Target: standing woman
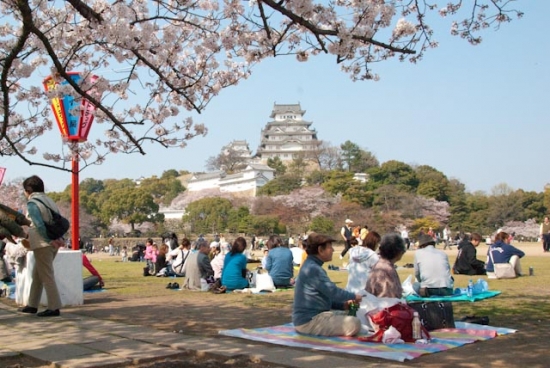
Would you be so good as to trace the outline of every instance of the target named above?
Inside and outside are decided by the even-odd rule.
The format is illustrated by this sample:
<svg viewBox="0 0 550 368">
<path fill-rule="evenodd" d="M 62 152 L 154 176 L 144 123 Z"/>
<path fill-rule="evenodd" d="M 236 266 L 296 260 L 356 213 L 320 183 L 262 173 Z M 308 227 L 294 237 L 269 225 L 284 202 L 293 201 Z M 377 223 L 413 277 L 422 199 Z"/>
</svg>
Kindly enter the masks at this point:
<svg viewBox="0 0 550 368">
<path fill-rule="evenodd" d="M 44 184 L 40 177 L 34 175 L 24 180 L 23 185 L 25 195 L 28 200 L 27 205 L 28 215 L 32 223 L 29 232 L 30 249 L 34 251 L 35 264 L 32 275 L 32 280 L 28 302 L 28 305 L 18 310 L 24 313 L 35 314 L 39 305 L 43 288 L 46 292 L 47 298 L 47 309 L 37 314 L 38 317 L 51 317 L 60 315 L 61 302 L 55 279 L 53 263 L 59 248 L 64 245 L 63 239 L 50 239 L 47 235 L 45 224 L 52 221 L 50 210 L 59 213 L 59 210 L 54 201 L 47 196 L 44 192 Z"/>
<path fill-rule="evenodd" d="M 245 288 L 249 286 L 246 276 L 247 270 L 247 259 L 243 253 L 247 246 L 246 241 L 243 237 L 238 237 L 233 243 L 231 250 L 225 257 L 221 280 L 222 286 L 225 286 L 228 291 Z"/>
</svg>

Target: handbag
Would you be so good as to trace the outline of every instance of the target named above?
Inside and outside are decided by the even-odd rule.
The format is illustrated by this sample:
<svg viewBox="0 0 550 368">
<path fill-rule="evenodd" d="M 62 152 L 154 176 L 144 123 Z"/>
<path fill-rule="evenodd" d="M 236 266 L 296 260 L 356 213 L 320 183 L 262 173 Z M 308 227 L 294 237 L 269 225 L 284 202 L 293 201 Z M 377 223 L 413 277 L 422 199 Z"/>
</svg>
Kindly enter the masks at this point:
<svg viewBox="0 0 550 368">
<path fill-rule="evenodd" d="M 489 255 L 493 264 L 494 269 L 494 273 L 497 279 L 509 279 L 516 278 L 516 273 L 514 267 L 509 263 L 495 263 L 493 257 L 491 248 L 489 251 Z"/>
<path fill-rule="evenodd" d="M 70 222 L 66 218 L 62 216 L 57 212 L 54 211 L 49 207 L 42 201 L 37 198 L 31 198 L 40 203 L 47 209 L 48 209 L 51 215 L 51 220 L 49 223 L 45 222 L 44 223 L 46 230 L 46 234 L 50 240 L 55 240 L 61 238 L 66 234 L 70 227 Z"/>
<path fill-rule="evenodd" d="M 409 306 L 413 309 L 418 312 L 422 325 L 429 331 L 445 328 L 455 328 L 454 315 L 453 306 L 451 302 L 422 302 L 418 303 L 410 303 Z"/>
<path fill-rule="evenodd" d="M 374 335 L 368 336 L 358 337 L 359 340 L 373 342 L 382 342 L 384 332 L 391 326 L 392 326 L 400 332 L 402 340 L 406 342 L 416 342 L 413 338 L 413 332 L 412 323 L 415 311 L 409 305 L 399 303 L 390 307 L 378 310 L 374 310 L 367 313 L 367 317 L 371 320 L 373 327 L 378 328 Z M 426 339 L 430 339 L 430 335 L 426 328 L 422 325 L 422 337 Z"/>
</svg>

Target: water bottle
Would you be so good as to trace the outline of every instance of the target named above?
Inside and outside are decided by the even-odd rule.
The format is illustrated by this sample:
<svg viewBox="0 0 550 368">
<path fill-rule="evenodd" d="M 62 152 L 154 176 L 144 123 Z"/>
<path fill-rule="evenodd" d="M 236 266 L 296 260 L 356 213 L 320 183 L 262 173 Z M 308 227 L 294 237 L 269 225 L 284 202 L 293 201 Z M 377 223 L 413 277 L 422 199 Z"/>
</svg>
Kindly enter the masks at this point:
<svg viewBox="0 0 550 368">
<path fill-rule="evenodd" d="M 412 337 L 415 341 L 416 340 L 422 339 L 421 328 L 421 323 L 418 312 L 414 312 L 413 316 L 412 325 Z"/>
<path fill-rule="evenodd" d="M 473 281 L 470 279 L 468 283 L 467 290 L 467 294 L 468 298 L 472 298 L 473 296 L 473 287 L 474 289 Z"/>
</svg>

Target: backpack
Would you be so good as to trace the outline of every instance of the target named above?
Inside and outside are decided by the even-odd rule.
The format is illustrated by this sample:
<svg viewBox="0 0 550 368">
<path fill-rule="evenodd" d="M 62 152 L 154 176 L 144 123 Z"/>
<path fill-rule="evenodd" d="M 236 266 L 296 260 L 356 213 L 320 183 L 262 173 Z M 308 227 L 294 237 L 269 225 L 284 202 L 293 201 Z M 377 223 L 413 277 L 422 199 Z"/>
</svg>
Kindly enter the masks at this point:
<svg viewBox="0 0 550 368">
<path fill-rule="evenodd" d="M 66 234 L 70 227 L 70 222 L 64 217 L 57 212 L 54 211 L 49 207 L 42 201 L 36 198 L 31 198 L 34 200 L 42 204 L 45 208 L 49 210 L 51 217 L 51 222 L 48 223 L 44 222 L 45 227 L 47 236 L 51 240 L 55 240 L 61 238 Z"/>
</svg>

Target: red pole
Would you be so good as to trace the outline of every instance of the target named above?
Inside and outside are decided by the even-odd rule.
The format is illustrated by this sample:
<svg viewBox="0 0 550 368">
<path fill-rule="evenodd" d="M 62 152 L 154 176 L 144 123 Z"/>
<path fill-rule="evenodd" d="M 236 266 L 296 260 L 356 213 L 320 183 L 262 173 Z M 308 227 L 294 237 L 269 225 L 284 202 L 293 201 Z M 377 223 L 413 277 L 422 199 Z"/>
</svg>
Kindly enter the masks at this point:
<svg viewBox="0 0 550 368">
<path fill-rule="evenodd" d="M 72 226 L 72 250 L 79 250 L 79 169 L 78 156 L 75 155 L 72 160 L 72 216 L 71 220 Z"/>
</svg>

